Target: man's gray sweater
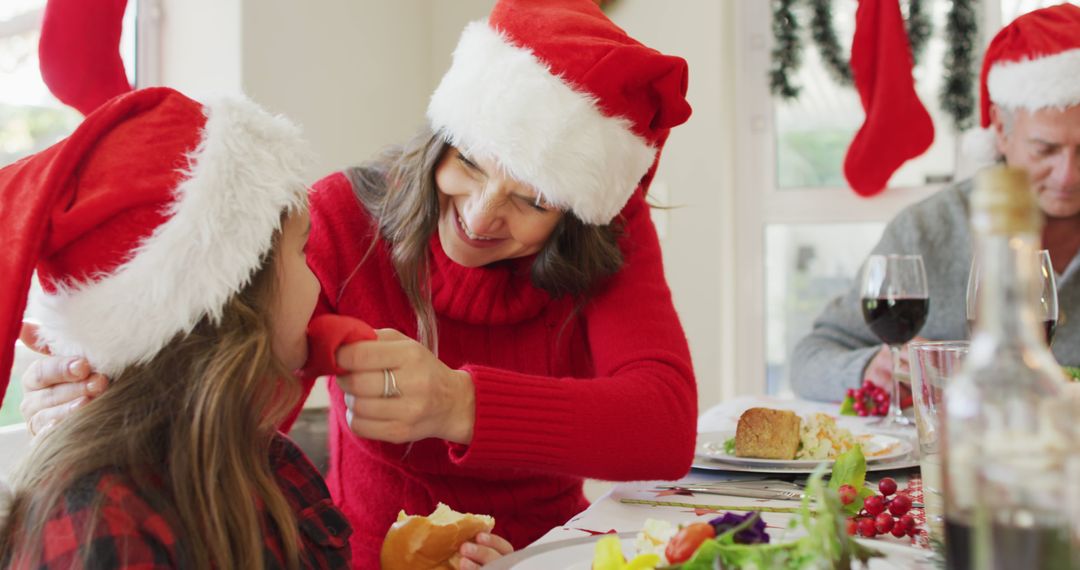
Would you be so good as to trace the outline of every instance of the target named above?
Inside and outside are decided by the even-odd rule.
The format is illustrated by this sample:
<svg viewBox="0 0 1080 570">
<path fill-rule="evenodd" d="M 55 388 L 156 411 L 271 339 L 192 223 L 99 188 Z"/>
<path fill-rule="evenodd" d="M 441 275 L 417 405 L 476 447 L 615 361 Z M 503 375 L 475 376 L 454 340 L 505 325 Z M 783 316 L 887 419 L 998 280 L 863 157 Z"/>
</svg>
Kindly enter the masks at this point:
<svg viewBox="0 0 1080 570">
<path fill-rule="evenodd" d="M 965 296 L 973 248 L 969 225 L 969 198 L 972 188 L 970 180 L 949 187 L 904 210 L 889 223 L 872 254 L 921 254 L 926 268 L 930 301 L 928 318 L 919 336 L 935 340 L 968 339 Z M 860 305 L 860 284 L 858 277 L 847 293 L 831 301 L 815 321 L 813 331 L 795 346 L 789 366 L 792 388 L 801 397 L 818 400 L 841 400 L 847 388 L 856 387 L 861 383 L 866 366 L 882 345 L 864 322 Z M 1053 353 L 1062 365 L 1080 365 L 1080 322 L 1071 324 L 1072 312 L 1080 309 L 1080 278 L 1076 277 L 1080 260 L 1078 254 L 1058 278 L 1059 320 L 1053 343 Z"/>
</svg>

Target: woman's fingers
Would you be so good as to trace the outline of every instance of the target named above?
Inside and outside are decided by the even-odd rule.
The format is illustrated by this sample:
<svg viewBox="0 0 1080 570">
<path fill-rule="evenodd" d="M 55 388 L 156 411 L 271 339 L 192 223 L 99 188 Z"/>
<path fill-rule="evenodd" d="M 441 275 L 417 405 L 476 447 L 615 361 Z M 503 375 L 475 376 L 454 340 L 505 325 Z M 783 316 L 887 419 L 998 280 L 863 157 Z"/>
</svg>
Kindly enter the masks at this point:
<svg viewBox="0 0 1080 570">
<path fill-rule="evenodd" d="M 385 421 L 398 420 L 413 424 L 419 415 L 414 408 L 413 403 L 396 398 L 378 398 L 358 399 L 346 394 L 345 402 L 348 409 L 353 412 L 353 417 L 358 417 L 370 420 Z"/>
<path fill-rule="evenodd" d="M 58 384 L 77 382 L 87 380 L 91 372 L 89 364 L 85 359 L 76 357 L 47 357 L 34 361 L 22 376 L 22 386 L 25 392 L 30 392 Z"/>
<path fill-rule="evenodd" d="M 101 393 L 105 384 L 104 378 L 99 375 L 95 375 L 85 382 L 75 382 L 59 384 L 32 391 L 27 391 L 20 406 L 20 411 L 26 420 L 46 409 L 64 406 L 72 403 L 79 398 L 93 398 Z"/>
<path fill-rule="evenodd" d="M 410 339 L 391 339 L 386 340 L 368 341 L 362 341 L 342 346 L 337 350 L 336 359 L 338 366 L 352 372 L 377 371 L 400 368 L 404 365 L 417 362 L 422 356 L 423 347 Z"/>
<path fill-rule="evenodd" d="M 358 416 L 350 410 L 345 414 L 351 431 L 358 436 L 369 439 L 398 444 L 410 442 L 414 440 L 411 426 L 396 420 L 374 420 Z"/>
<path fill-rule="evenodd" d="M 81 397 L 72 401 L 59 405 L 43 409 L 28 417 L 27 423 L 29 432 L 35 436 L 40 436 L 60 422 L 80 407 L 90 401 L 85 397 Z"/>
<path fill-rule="evenodd" d="M 382 398 L 387 380 L 384 370 L 370 372 L 361 372 L 335 377 L 336 382 L 343 392 L 359 399 Z M 391 383 L 398 382 L 399 392 L 402 372 L 397 371 Z"/>
</svg>

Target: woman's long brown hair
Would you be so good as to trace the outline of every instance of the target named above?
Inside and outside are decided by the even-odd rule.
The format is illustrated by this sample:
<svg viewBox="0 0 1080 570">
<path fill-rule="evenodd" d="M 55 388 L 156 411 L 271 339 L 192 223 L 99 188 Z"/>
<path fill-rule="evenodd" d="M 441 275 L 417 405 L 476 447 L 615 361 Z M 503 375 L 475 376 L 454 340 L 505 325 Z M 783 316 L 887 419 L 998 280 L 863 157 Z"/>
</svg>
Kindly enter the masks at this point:
<svg viewBox="0 0 1080 570">
<path fill-rule="evenodd" d="M 436 319 L 427 282 L 429 242 L 437 227 L 439 215 L 439 199 L 435 179 L 436 167 L 449 146 L 441 136 L 425 128 L 403 146 L 390 148 L 373 161 L 346 171 L 359 201 L 377 222 L 381 239 L 389 243 L 392 262 L 403 289 L 417 316 L 418 340 L 437 353 Z M 568 211 L 563 217 L 531 266 L 531 279 L 534 285 L 556 298 L 567 295 L 582 298 L 607 277 L 621 269 L 623 258 L 617 242 L 620 233 L 616 224 L 588 225 Z"/>
<path fill-rule="evenodd" d="M 270 315 L 277 280 L 273 253 L 247 286 L 227 303 L 218 322 L 205 318 L 188 334 L 181 334 L 149 362 L 131 367 L 114 379 L 106 392 L 41 437 L 39 444 L 13 477 L 15 496 L 6 526 L 0 530 L 0 564 L 9 561 L 16 567 L 34 567 L 42 549 L 44 526 L 72 485 L 105 469 L 131 479 L 138 489 L 160 489 L 174 519 L 169 520 L 179 538 L 183 566 L 195 568 L 264 568 L 264 542 L 260 504 L 272 520 L 272 530 L 280 533 L 288 567 L 299 567 L 299 542 L 296 520 L 274 477 L 267 457 L 276 428 L 301 395 L 298 382 L 273 355 Z M 277 233 L 272 251 L 277 251 L 281 233 Z"/>
</svg>

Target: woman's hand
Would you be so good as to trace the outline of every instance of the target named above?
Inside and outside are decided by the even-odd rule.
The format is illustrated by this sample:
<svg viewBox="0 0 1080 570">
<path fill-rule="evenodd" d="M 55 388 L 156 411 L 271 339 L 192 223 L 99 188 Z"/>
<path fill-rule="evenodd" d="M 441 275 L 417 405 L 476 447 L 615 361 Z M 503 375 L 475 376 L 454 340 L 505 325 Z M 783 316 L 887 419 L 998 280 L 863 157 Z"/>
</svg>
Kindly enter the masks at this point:
<svg viewBox="0 0 1080 570">
<path fill-rule="evenodd" d="M 450 369 L 424 346 L 393 329 L 380 329 L 377 341 L 362 341 L 341 347 L 336 354 L 338 366 L 353 372 L 338 376 L 336 381 L 346 395 L 347 418 L 351 429 L 357 436 L 394 443 L 405 443 L 433 437 L 464 444 L 471 443 L 475 418 L 475 391 L 471 377 L 467 372 Z M 387 370 L 392 374 L 400 396 L 383 397 L 388 381 Z"/>
<path fill-rule="evenodd" d="M 37 340 L 37 326 L 29 323 L 23 323 L 19 338 L 27 347 L 47 357 L 34 361 L 21 378 L 23 397 L 20 410 L 32 435 L 39 435 L 54 426 L 78 408 L 104 392 L 108 384 L 107 379 L 100 374 L 92 373 L 88 362 L 84 358 L 52 356 Z"/>
<path fill-rule="evenodd" d="M 485 565 L 513 552 L 513 546 L 503 538 L 491 533 L 479 533 L 474 540 L 463 544 L 459 550 L 461 557 L 459 570 L 476 570 Z"/>
</svg>

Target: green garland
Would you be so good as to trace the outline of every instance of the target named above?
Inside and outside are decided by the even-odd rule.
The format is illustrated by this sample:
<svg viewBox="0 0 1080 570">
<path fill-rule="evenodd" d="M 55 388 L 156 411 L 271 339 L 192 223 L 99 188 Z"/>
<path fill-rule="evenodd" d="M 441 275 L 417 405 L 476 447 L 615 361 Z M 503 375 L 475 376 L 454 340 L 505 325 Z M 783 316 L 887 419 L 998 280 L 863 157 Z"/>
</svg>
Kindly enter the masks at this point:
<svg viewBox="0 0 1080 570">
<path fill-rule="evenodd" d="M 810 0 L 812 13 L 811 26 L 811 35 L 819 50 L 824 64 L 836 81 L 843 85 L 849 85 L 853 83 L 849 60 L 845 57 L 843 48 L 840 46 L 836 32 L 833 25 L 832 6 L 832 0 Z"/>
<path fill-rule="evenodd" d="M 958 130 L 970 125 L 975 103 L 973 88 L 975 80 L 975 47 L 977 32 L 977 22 L 974 0 L 953 0 L 945 31 L 948 43 L 945 65 L 947 75 L 940 94 L 942 106 L 950 115 Z M 774 39 L 770 77 L 771 93 L 783 99 L 794 99 L 801 89 L 792 82 L 791 77 L 801 64 L 801 47 L 799 37 L 799 25 L 793 9 L 797 0 L 773 0 L 773 19 L 772 24 Z M 811 11 L 811 36 L 821 55 L 824 65 L 837 82 L 844 85 L 852 85 L 852 76 L 849 61 L 840 45 L 833 23 L 832 6 L 833 0 L 806 0 Z M 931 35 L 933 26 L 929 15 L 924 9 L 923 0 L 909 0 L 906 28 L 913 57 L 916 63 L 920 60 Z"/>
<path fill-rule="evenodd" d="M 950 40 L 944 62 L 946 74 L 940 97 L 941 106 L 952 117 L 955 130 L 961 131 L 971 126 L 975 104 L 976 41 L 978 24 L 975 2 L 971 0 L 953 0 L 952 7 L 947 17 L 946 33 Z"/>
<path fill-rule="evenodd" d="M 791 82 L 791 77 L 801 64 L 801 45 L 798 32 L 799 25 L 792 8 L 796 0 L 773 0 L 773 8 L 772 29 L 775 40 L 772 52 L 772 65 L 770 71 L 770 87 L 772 93 L 786 99 L 793 99 L 798 96 L 800 89 Z"/>
<path fill-rule="evenodd" d="M 932 33 L 933 27 L 930 17 L 923 9 L 923 4 L 922 0 L 910 0 L 908 7 L 908 13 L 906 21 L 906 29 L 914 61 L 919 62 Z"/>
<path fill-rule="evenodd" d="M 812 12 L 811 35 L 818 47 L 825 65 L 836 81 L 843 85 L 851 85 L 853 81 L 849 61 L 839 43 L 836 31 L 833 25 L 832 0 L 809 0 Z M 906 28 L 913 56 L 917 63 L 932 33 L 932 23 L 922 7 L 922 0 L 910 0 Z"/>
</svg>

